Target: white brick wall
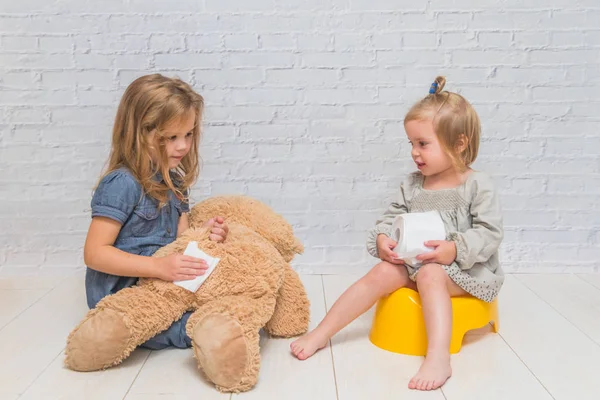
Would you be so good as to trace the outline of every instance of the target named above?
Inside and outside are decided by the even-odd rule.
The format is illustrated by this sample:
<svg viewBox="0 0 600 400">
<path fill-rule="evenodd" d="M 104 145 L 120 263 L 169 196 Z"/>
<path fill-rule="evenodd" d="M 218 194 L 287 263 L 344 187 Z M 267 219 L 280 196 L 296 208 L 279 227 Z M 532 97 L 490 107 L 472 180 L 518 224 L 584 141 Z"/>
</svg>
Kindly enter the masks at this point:
<svg viewBox="0 0 600 400">
<path fill-rule="evenodd" d="M 202 179 L 193 193 L 196 202 L 208 195 L 241 192 L 264 200 L 292 221 L 307 250 L 294 264 L 301 271 L 327 273 L 363 270 L 374 263 L 365 250 L 366 231 L 390 200 L 403 176 L 412 168 L 401 122 L 409 105 L 425 94 L 436 74 L 447 75 L 449 89 L 457 89 L 474 103 L 483 121 L 484 137 L 477 167 L 494 175 L 502 192 L 507 232 L 501 255 L 507 271 L 598 271 L 600 264 L 600 71 L 600 3 L 596 0 L 425 0 L 212 0 L 158 1 L 126 0 L 82 1 L 0 0 L 0 274 L 82 266 L 81 251 L 88 223 L 91 191 L 105 161 L 117 102 L 125 87 L 136 77 L 155 70 L 190 81 L 207 100 Z"/>
</svg>

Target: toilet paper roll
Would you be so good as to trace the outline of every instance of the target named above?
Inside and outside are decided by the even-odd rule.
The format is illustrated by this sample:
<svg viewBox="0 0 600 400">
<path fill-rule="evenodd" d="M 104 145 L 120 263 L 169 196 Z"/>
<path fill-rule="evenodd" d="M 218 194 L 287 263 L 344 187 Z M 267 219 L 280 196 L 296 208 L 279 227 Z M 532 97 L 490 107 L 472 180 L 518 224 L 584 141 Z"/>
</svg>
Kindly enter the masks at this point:
<svg viewBox="0 0 600 400">
<path fill-rule="evenodd" d="M 397 241 L 397 245 L 394 250 L 398 257 L 410 266 L 415 266 L 420 263 L 414 258 L 418 255 L 432 251 L 433 249 L 425 246 L 424 243 L 431 240 L 446 240 L 445 226 L 438 211 L 430 211 L 432 212 L 409 213 L 400 215 L 394 220 L 391 230 L 391 238 Z"/>
</svg>

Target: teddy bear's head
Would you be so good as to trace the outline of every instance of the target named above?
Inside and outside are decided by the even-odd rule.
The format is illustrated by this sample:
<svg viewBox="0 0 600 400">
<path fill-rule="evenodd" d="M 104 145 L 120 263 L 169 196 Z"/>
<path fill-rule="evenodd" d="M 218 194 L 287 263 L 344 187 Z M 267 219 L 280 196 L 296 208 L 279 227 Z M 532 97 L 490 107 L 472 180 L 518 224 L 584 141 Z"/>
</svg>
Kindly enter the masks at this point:
<svg viewBox="0 0 600 400">
<path fill-rule="evenodd" d="M 245 196 L 220 196 L 207 199 L 196 205 L 191 209 L 189 219 L 189 227 L 194 228 L 200 227 L 211 218 L 221 216 L 230 222 L 234 222 L 248 227 L 272 243 L 286 261 L 291 261 L 296 254 L 301 254 L 304 249 L 302 244 L 294 235 L 291 225 L 282 217 L 265 204 L 253 198 Z"/>
</svg>

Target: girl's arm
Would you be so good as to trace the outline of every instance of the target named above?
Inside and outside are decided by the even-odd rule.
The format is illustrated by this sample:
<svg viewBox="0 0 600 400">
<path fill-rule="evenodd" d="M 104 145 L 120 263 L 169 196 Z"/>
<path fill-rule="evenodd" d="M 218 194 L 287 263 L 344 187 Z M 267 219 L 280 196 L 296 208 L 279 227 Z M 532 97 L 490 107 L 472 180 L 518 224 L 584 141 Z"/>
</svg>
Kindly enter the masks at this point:
<svg viewBox="0 0 600 400">
<path fill-rule="evenodd" d="M 212 241 L 218 242 L 222 242 L 226 239 L 229 229 L 227 224 L 222 217 L 215 217 L 217 218 L 212 218 L 203 225 L 211 230 L 209 237 Z M 189 228 L 189 218 L 187 213 L 182 213 L 179 219 L 178 225 L 177 236 L 179 237 L 183 232 Z"/>
<path fill-rule="evenodd" d="M 84 261 L 89 268 L 109 274 L 120 276 L 154 278 L 170 281 L 188 280 L 204 273 L 207 268 L 206 261 L 178 254 L 174 254 L 164 257 L 156 258 L 131 254 L 113 247 L 122 225 L 113 219 L 102 217 L 94 217 L 89 228 L 84 248 Z"/>
<path fill-rule="evenodd" d="M 189 224 L 188 213 L 184 212 L 183 212 L 179 218 L 177 232 L 177 237 L 179 237 L 183 232 L 189 228 Z"/>
<path fill-rule="evenodd" d="M 464 270 L 469 269 L 476 263 L 487 261 L 493 254 L 497 252 L 504 236 L 502 212 L 498 196 L 491 179 L 487 177 L 478 181 L 476 191 L 470 208 L 470 212 L 472 217 L 472 228 L 464 232 L 452 232 L 449 236 L 450 240 L 455 242 L 456 248 L 456 261 L 460 268 Z"/>
<path fill-rule="evenodd" d="M 400 190 L 395 201 L 391 203 L 385 212 L 377 219 L 374 227 L 369 230 L 367 241 L 367 250 L 374 258 L 379 258 L 377 243 L 377 240 L 380 234 L 385 235 L 389 237 L 392 224 L 397 216 L 408 212 L 407 203 L 406 205 L 405 188 L 407 184 L 406 182 L 401 185 Z"/>
<path fill-rule="evenodd" d="M 95 270 L 109 274 L 120 276 L 159 278 L 159 271 L 157 270 L 156 259 L 149 257 L 132 254 L 125 252 L 114 247 L 114 243 L 121 229 L 121 224 L 115 220 L 105 217 L 93 217 L 89 228 L 84 247 L 84 261 L 87 266 Z"/>
<path fill-rule="evenodd" d="M 142 194 L 142 188 L 134 177 L 126 170 L 119 169 L 111 172 L 104 176 L 95 191 L 91 202 L 92 210 L 92 221 L 88 232 L 84 249 L 84 258 L 86 265 L 90 268 L 101 272 L 118 276 L 158 278 L 167 281 L 174 281 L 192 279 L 203 273 L 207 267 L 206 263 L 202 260 L 179 254 L 173 254 L 164 257 L 154 258 L 127 253 L 113 246 L 123 225 L 134 211 L 135 206 L 139 201 Z"/>
</svg>

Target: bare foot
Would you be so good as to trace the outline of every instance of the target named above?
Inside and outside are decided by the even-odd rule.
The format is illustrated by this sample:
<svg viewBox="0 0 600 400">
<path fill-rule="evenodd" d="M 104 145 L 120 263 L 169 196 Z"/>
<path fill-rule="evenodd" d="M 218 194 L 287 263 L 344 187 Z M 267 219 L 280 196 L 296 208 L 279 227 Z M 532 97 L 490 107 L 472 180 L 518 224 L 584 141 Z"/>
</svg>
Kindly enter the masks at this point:
<svg viewBox="0 0 600 400">
<path fill-rule="evenodd" d="M 427 356 L 416 374 L 410 381 L 408 386 L 410 389 L 423 390 L 434 390 L 442 386 L 451 375 L 450 356 L 449 354 L 432 354 Z"/>
<path fill-rule="evenodd" d="M 329 338 L 321 335 L 318 331 L 314 330 L 305 335 L 290 344 L 291 352 L 300 360 L 304 360 L 310 357 L 317 351 L 325 347 L 327 344 Z"/>
</svg>

